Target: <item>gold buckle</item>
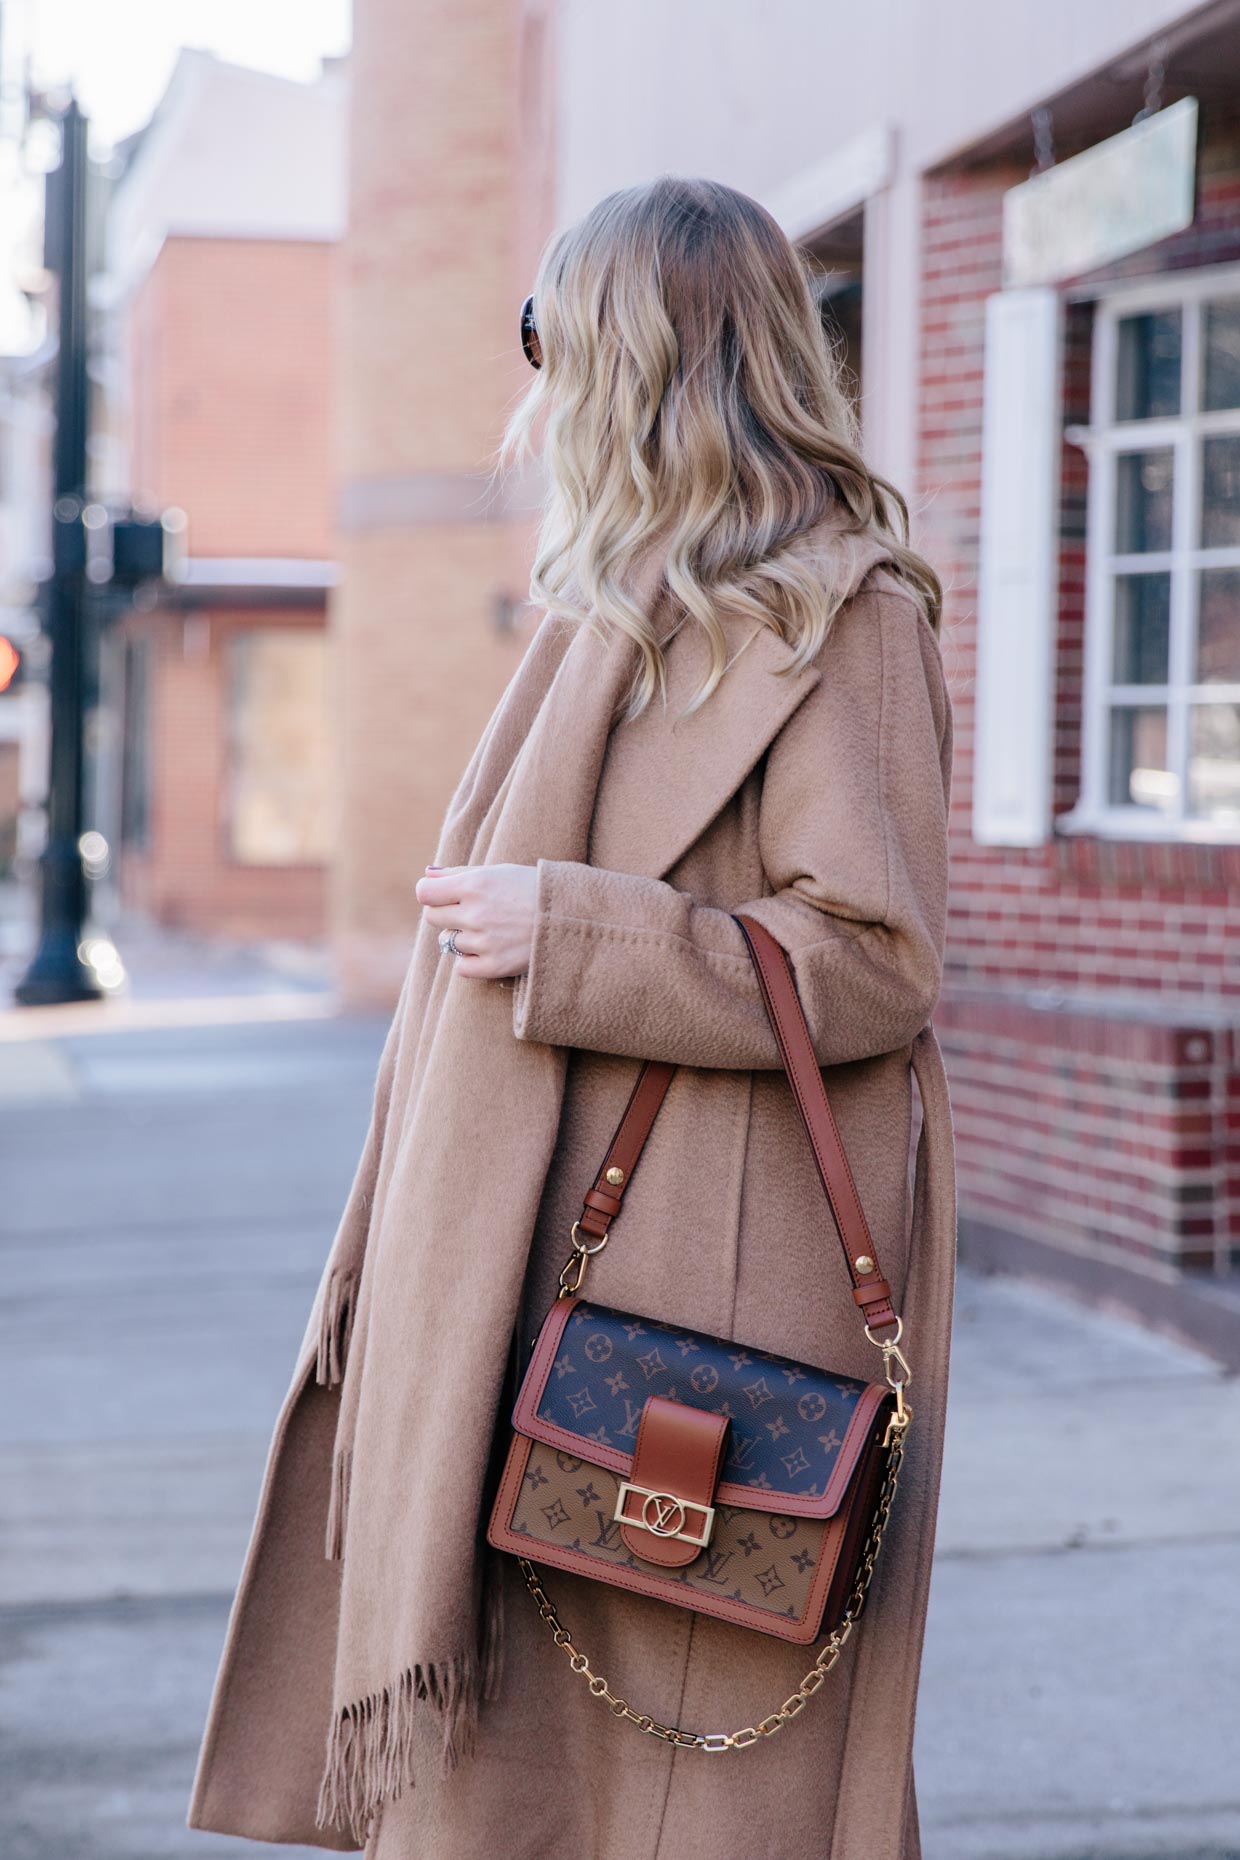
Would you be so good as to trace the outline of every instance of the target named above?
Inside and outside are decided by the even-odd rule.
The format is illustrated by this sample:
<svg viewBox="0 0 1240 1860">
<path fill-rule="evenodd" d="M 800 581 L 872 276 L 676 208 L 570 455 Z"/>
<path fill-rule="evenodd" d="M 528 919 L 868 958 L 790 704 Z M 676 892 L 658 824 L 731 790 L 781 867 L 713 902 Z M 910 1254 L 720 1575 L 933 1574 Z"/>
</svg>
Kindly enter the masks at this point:
<svg viewBox="0 0 1240 1860">
<path fill-rule="evenodd" d="M 640 1486 L 630 1481 L 623 1481 L 620 1486 L 614 1513 L 614 1521 L 644 1528 L 660 1538 L 683 1541 L 702 1547 L 708 1545 L 713 1529 L 716 1508 L 680 1499 L 670 1493 Z M 625 1510 L 626 1501 L 631 1494 L 642 1500 L 640 1516 L 629 1516 Z M 702 1520 L 699 1533 L 688 1528 L 689 1512 L 697 1513 Z"/>
</svg>

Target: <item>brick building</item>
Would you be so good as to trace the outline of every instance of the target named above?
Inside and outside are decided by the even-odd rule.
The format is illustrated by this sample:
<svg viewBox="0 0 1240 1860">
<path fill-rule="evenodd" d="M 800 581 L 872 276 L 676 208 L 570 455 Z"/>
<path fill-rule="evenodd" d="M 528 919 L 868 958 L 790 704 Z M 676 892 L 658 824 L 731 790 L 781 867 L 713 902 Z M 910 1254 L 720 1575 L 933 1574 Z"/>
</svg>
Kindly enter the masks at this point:
<svg viewBox="0 0 1240 1860">
<path fill-rule="evenodd" d="M 958 1107 L 964 1248 L 1211 1329 L 1240 1256 L 1240 922 L 1228 905 L 1240 867 L 1240 87 L 1240 8 L 1135 0 L 986 7 L 981 0 L 904 0 L 886 9 L 631 4 L 620 16 L 587 0 L 470 0 L 357 1 L 349 232 L 345 244 L 343 591 L 335 614 L 351 668 L 345 707 L 344 855 L 335 875 L 333 921 L 347 987 L 391 995 L 415 910 L 411 892 L 447 788 L 511 656 L 497 619 L 522 575 L 519 511 L 478 503 L 478 485 L 519 373 L 512 324 L 541 236 L 613 187 L 665 171 L 706 172 L 762 198 L 816 262 L 827 319 L 847 337 L 871 460 L 910 492 L 917 536 L 949 586 L 944 640 L 958 723 L 948 975 L 939 1020 Z M 1189 224 L 1141 235 L 1175 163 L 1107 191 L 1070 162 L 1190 97 L 1200 117 L 1186 156 Z M 1035 166 L 1058 173 L 1067 205 L 1043 218 L 1036 266 L 1004 259 L 1004 219 Z"/>
<path fill-rule="evenodd" d="M 1114 1283 L 1116 1271 L 1166 1276 L 1181 1268 L 1228 1275 L 1240 1261 L 1240 611 L 1240 117 L 1204 109 L 1193 224 L 1118 263 L 1063 282 L 1046 392 L 1054 391 L 1054 537 L 1043 686 L 1017 697 L 1039 717 L 1042 755 L 1033 829 L 990 819 L 978 783 L 1000 785 L 1002 769 L 982 766 L 981 732 L 1017 729 L 1004 692 L 976 679 L 983 446 L 987 301 L 1002 288 L 1002 196 L 1027 173 L 1000 155 L 926 177 L 918 484 L 934 491 L 924 538 L 952 587 L 949 640 L 962 738 L 957 767 L 949 985 L 938 1021 L 953 1076 L 968 1241 L 988 1258 L 1010 1254 L 1014 1235 L 1036 1263 L 1049 1243 L 1072 1256 L 1074 1274 L 1094 1284 Z M 1115 109 L 1097 121 L 1102 134 L 1124 126 Z"/>
<path fill-rule="evenodd" d="M 334 828 L 326 596 L 336 577 L 332 501 L 332 354 L 335 265 L 342 216 L 344 95 L 340 73 L 306 86 L 185 52 L 152 121 L 130 149 L 108 216 L 109 414 L 122 461 L 105 490 L 186 512 L 188 553 L 180 582 L 156 607 L 132 612 L 104 641 L 105 718 L 118 720 L 99 757 L 99 822 L 118 851 L 121 897 L 160 921 L 242 936 L 322 935 Z"/>
</svg>

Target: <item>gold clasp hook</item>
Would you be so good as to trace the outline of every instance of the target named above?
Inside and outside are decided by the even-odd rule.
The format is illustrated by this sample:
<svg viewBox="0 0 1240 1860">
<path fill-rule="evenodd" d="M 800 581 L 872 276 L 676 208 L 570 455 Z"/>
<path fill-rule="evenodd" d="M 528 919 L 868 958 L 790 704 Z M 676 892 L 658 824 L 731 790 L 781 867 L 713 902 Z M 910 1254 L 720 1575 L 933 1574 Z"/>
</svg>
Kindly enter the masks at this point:
<svg viewBox="0 0 1240 1860">
<path fill-rule="evenodd" d="M 884 1446 L 890 1446 L 894 1437 L 902 1436 L 912 1419 L 912 1409 L 905 1401 L 905 1391 L 912 1379 L 911 1367 L 899 1346 L 903 1335 L 903 1320 L 897 1316 L 894 1336 L 885 1339 L 874 1334 L 867 1322 L 865 1327 L 867 1339 L 882 1353 L 885 1379 L 888 1385 L 895 1393 L 896 1405 L 890 1419 L 884 1440 Z"/>
<path fill-rule="evenodd" d="M 912 1381 L 912 1373 L 907 1360 L 895 1341 L 883 1346 L 884 1370 L 886 1379 L 890 1387 L 898 1392 Z"/>
<path fill-rule="evenodd" d="M 589 1259 L 602 1250 L 606 1246 L 608 1236 L 604 1234 L 594 1245 L 590 1245 L 580 1237 L 580 1221 L 574 1221 L 570 1233 L 571 1252 L 560 1273 L 557 1299 L 576 1295 L 581 1291 Z"/>
</svg>

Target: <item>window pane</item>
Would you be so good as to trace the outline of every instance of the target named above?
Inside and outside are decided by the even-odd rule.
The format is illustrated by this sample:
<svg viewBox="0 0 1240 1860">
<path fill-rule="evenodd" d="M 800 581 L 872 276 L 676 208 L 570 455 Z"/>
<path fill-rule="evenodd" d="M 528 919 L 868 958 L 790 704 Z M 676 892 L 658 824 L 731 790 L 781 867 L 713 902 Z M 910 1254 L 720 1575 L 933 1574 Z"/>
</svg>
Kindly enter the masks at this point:
<svg viewBox="0 0 1240 1860">
<path fill-rule="evenodd" d="M 1240 683 L 1240 569 L 1207 569 L 1200 573 L 1197 659 L 1196 681 L 1200 683 Z"/>
<path fill-rule="evenodd" d="M 230 825 L 233 856 L 241 862 L 272 865 L 322 862 L 328 854 L 328 802 L 326 668 L 326 638 L 322 630 L 299 627 L 247 629 L 232 640 L 230 707 Z"/>
<path fill-rule="evenodd" d="M 1233 704 L 1213 704 L 1193 708 L 1190 721 L 1189 783 L 1189 810 L 1195 816 L 1223 825 L 1240 825 L 1240 706 Z"/>
<path fill-rule="evenodd" d="M 1181 311 L 1176 309 L 1127 317 L 1118 324 L 1118 341 L 1116 394 L 1116 419 L 1121 421 L 1174 415 L 1180 413 L 1181 383 Z"/>
<path fill-rule="evenodd" d="M 1173 456 L 1170 447 L 1155 450 L 1128 452 L 1119 455 L 1117 462 L 1116 550 L 1120 553 L 1144 553 L 1169 549 L 1171 543 Z"/>
<path fill-rule="evenodd" d="M 1202 505 L 1201 542 L 1203 547 L 1226 547 L 1240 544 L 1240 435 L 1224 435 L 1204 439 L 1202 451 Z"/>
<path fill-rule="evenodd" d="M 1115 606 L 1113 682 L 1117 684 L 1164 684 L 1168 681 L 1170 608 L 1170 574 L 1161 573 L 1118 575 L 1115 584 Z"/>
<path fill-rule="evenodd" d="M 1202 404 L 1206 411 L 1240 407 L 1240 297 L 1206 305 L 1204 322 L 1204 371 Z"/>
<path fill-rule="evenodd" d="M 1116 806 L 1133 805 L 1160 811 L 1173 810 L 1177 800 L 1178 782 L 1167 768 L 1167 712 L 1161 708 L 1115 708 L 1111 714 L 1109 802 Z"/>
</svg>

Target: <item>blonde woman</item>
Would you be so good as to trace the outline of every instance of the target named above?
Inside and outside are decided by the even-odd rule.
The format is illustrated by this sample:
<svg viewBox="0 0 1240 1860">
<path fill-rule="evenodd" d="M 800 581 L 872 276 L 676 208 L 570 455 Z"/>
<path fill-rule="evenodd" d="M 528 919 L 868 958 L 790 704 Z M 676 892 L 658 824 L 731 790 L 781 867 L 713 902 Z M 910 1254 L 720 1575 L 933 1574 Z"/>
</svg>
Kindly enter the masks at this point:
<svg viewBox="0 0 1240 1860">
<path fill-rule="evenodd" d="M 950 721 L 938 646 L 939 584 L 908 544 L 902 498 L 867 468 L 803 264 L 755 202 L 712 182 L 667 178 L 611 196 L 549 247 L 521 325 L 536 375 L 509 437 L 514 450 L 539 431 L 549 491 L 531 589 L 545 616 L 449 807 L 435 861 L 417 887 L 423 914 L 378 1077 L 371 1128 L 280 1422 L 203 1749 L 190 1820 L 201 1827 L 400 1860 L 784 1860 L 911 1860 L 919 1851 L 910 1753 L 944 1414 L 954 1234 L 950 1119 L 930 1018 L 940 986 Z M 569 1230 L 645 1058 L 678 1067 L 591 1289 L 603 1302 L 871 1380 L 874 1371 L 734 911 L 744 910 L 784 945 L 916 1367 L 916 1419 L 866 1616 L 826 1683 L 773 1734 L 715 1758 L 623 1719 L 570 1669 L 512 1558 L 485 1549 L 484 1530 L 514 1387 L 563 1265 Z M 638 1595 L 563 1574 L 549 1587 L 573 1642 L 647 1725 L 715 1732 L 767 1721 L 800 1682 L 806 1650 Z M 914 1074 L 923 1104 L 916 1180 L 908 1181 Z M 588 1465 L 581 1482 L 579 1532 L 596 1528 Z"/>
</svg>

